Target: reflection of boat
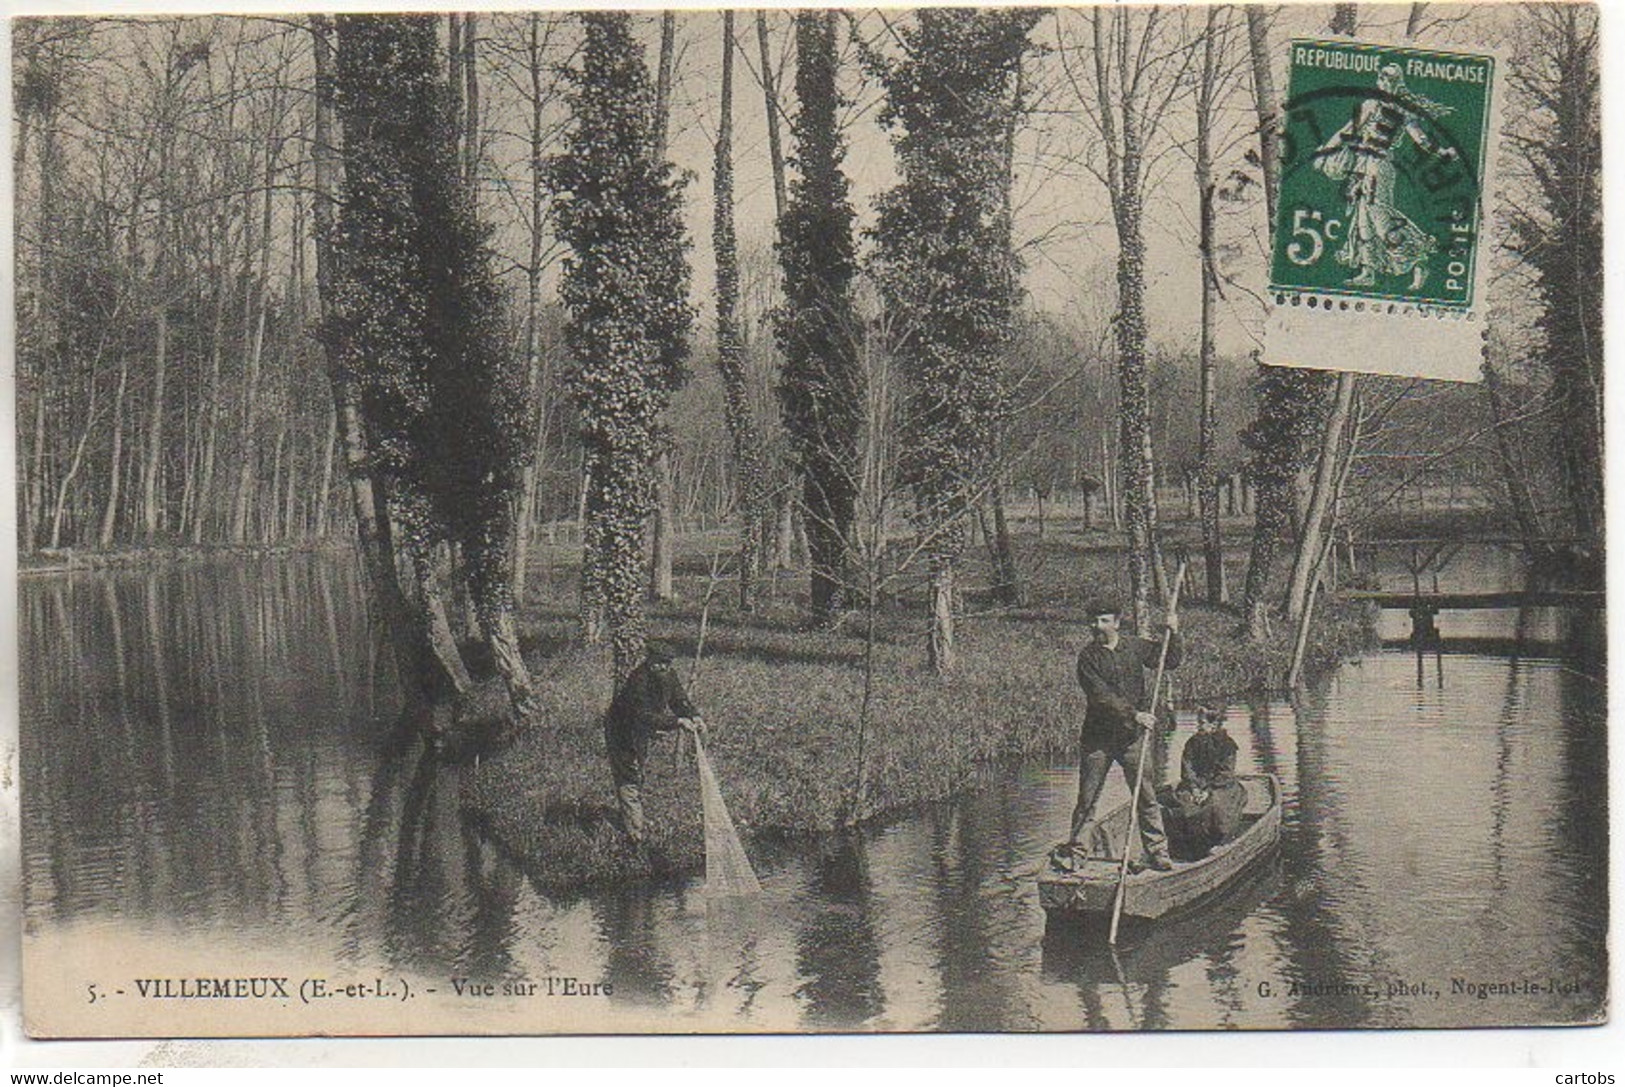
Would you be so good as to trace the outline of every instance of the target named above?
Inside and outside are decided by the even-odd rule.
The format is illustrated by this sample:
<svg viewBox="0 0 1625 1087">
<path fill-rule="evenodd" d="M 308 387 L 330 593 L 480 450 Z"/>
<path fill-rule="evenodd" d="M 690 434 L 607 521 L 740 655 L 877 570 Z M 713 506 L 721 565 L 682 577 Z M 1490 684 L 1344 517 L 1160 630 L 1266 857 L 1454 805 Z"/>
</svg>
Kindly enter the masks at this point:
<svg viewBox="0 0 1625 1087">
<path fill-rule="evenodd" d="M 1213 848 L 1206 857 L 1190 862 L 1175 862 L 1172 870 L 1132 872 L 1126 876 L 1122 912 L 1125 917 L 1155 919 L 1196 905 L 1225 888 L 1273 848 L 1280 834 L 1281 788 L 1274 775 L 1236 775 L 1246 791 L 1242 830 L 1235 839 Z M 1128 837 L 1130 809 L 1126 802 L 1087 827 L 1081 844 L 1057 846 L 1038 882 L 1040 902 L 1051 918 L 1110 916 L 1120 876 L 1120 862 Z"/>
</svg>

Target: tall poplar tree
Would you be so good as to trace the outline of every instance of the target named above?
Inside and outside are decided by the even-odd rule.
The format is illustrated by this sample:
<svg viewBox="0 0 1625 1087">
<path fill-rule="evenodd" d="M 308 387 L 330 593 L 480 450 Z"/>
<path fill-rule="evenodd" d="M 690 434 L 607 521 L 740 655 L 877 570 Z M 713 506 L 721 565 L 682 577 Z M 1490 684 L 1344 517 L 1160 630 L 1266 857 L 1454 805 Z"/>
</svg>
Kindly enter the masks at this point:
<svg viewBox="0 0 1625 1087">
<path fill-rule="evenodd" d="M 1162 578 L 1156 535 L 1158 518 L 1150 406 L 1150 373 L 1147 356 L 1145 203 L 1147 175 L 1170 105 L 1183 91 L 1191 54 L 1170 9 L 1154 7 L 1139 9 L 1099 7 L 1082 14 L 1087 33 L 1074 65 L 1082 74 L 1073 76 L 1083 109 L 1097 138 L 1102 161 L 1095 169 L 1107 189 L 1118 246 L 1116 265 L 1117 309 L 1113 324 L 1118 367 L 1121 468 L 1133 609 L 1142 634 L 1148 629 L 1151 590 Z"/>
<path fill-rule="evenodd" d="M 927 543 L 931 592 L 930 665 L 940 674 L 954 666 L 954 573 L 965 542 L 965 514 L 986 487 L 1005 397 L 1000 374 L 1002 355 L 1010 336 L 1015 294 L 1007 203 L 1009 161 L 1007 152 L 1014 83 L 1037 12 L 919 9 L 914 24 L 899 31 L 904 56 L 892 64 L 871 58 L 888 96 L 880 120 L 892 135 L 901 181 L 879 200 L 876 268 L 897 358 L 909 380 L 908 439 L 902 468 L 914 491 L 917 523 Z"/>
<path fill-rule="evenodd" d="M 797 56 L 796 90 L 801 109 L 794 123 L 796 176 L 780 224 L 779 257 L 784 273 L 785 302 L 775 315 L 775 331 L 784 362 L 780 391 L 781 409 L 796 474 L 803 481 L 803 505 L 811 563 L 811 609 L 815 622 L 827 622 L 840 611 L 846 575 L 847 539 L 852 526 L 860 476 L 859 440 L 865 389 L 859 356 L 862 332 L 854 305 L 853 286 L 857 268 L 848 180 L 841 166 L 846 150 L 838 119 L 843 103 L 837 84 L 836 12 L 810 11 L 796 14 Z"/>
<path fill-rule="evenodd" d="M 739 600 L 742 611 L 753 609 L 757 577 L 763 556 L 769 509 L 760 437 L 752 413 L 746 377 L 744 349 L 739 320 L 739 264 L 734 211 L 732 116 L 734 41 L 734 12 L 723 12 L 723 53 L 720 96 L 720 118 L 714 152 L 713 191 L 713 242 L 716 261 L 716 317 L 717 361 L 724 388 L 726 423 L 730 437 L 741 527 L 740 542 Z"/>
<path fill-rule="evenodd" d="M 565 334 L 574 359 L 568 374 L 580 412 L 587 468 L 586 547 L 595 552 L 584 557 L 583 612 L 606 611 L 618 677 L 624 677 L 636 663 L 644 638 L 641 573 L 644 529 L 651 507 L 651 466 L 657 452 L 656 427 L 670 396 L 685 381 L 693 312 L 687 300 L 690 274 L 680 204 L 680 184 L 668 163 L 655 154 L 655 96 L 641 48 L 632 37 L 630 14 L 583 13 L 584 38 L 579 65 L 569 72 L 573 121 L 564 153 L 550 161 L 559 237 L 569 246 L 559 288 L 568 315 Z"/>
</svg>

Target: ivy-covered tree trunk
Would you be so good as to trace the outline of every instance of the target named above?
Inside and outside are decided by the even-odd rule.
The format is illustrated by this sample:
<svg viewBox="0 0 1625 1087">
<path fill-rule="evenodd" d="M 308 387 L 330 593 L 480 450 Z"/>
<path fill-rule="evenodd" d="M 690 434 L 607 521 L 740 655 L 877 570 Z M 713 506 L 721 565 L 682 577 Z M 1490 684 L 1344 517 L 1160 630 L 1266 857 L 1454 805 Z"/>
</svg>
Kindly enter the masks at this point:
<svg viewBox="0 0 1625 1087">
<path fill-rule="evenodd" d="M 780 121 L 781 107 L 778 100 L 777 79 L 772 64 L 766 11 L 758 9 L 755 14 L 755 26 L 760 60 L 770 163 L 772 170 L 775 201 L 775 223 L 784 217 L 788 201 L 785 158 L 783 154 Z"/>
<path fill-rule="evenodd" d="M 779 396 L 794 472 L 803 482 L 802 508 L 810 561 L 810 606 L 814 622 L 826 623 L 839 614 L 848 580 L 848 544 L 860 482 L 859 440 L 865 385 L 859 359 L 862 333 L 852 294 L 857 269 L 848 181 L 842 169 L 845 147 L 838 124 L 843 101 L 837 86 L 836 12 L 816 11 L 796 14 L 798 115 L 794 127 L 800 176 L 793 183 L 780 226 L 779 255 L 784 274 L 785 303 L 775 315 L 775 333 L 785 361 Z"/>
<path fill-rule="evenodd" d="M 1140 149 L 1131 141 L 1125 141 L 1123 164 L 1123 191 L 1115 218 L 1119 245 L 1117 265 L 1118 306 L 1115 333 L 1118 360 L 1120 431 L 1125 516 L 1132 606 L 1141 636 L 1149 632 L 1151 591 L 1154 583 L 1152 541 L 1156 514 L 1150 408 L 1150 376 L 1146 358 L 1146 341 L 1143 216 L 1139 183 Z"/>
<path fill-rule="evenodd" d="M 916 522 L 928 560 L 932 620 L 928 643 L 930 667 L 941 674 L 954 668 L 954 571 L 965 542 L 966 514 L 992 483 L 995 445 L 1005 400 L 1000 371 L 1015 301 L 1007 207 L 1007 150 L 1014 81 L 1038 14 L 1028 11 L 920 9 L 914 25 L 898 32 L 904 57 L 894 64 L 870 57 L 888 95 L 880 120 L 891 131 L 901 182 L 881 198 L 876 232 L 878 281 L 892 331 L 892 348 L 910 381 L 904 473 L 914 491 Z"/>
<path fill-rule="evenodd" d="M 655 601 L 669 601 L 675 598 L 673 568 L 676 546 L 676 497 L 672 456 L 672 435 L 663 426 L 657 433 L 658 448 L 654 469 L 654 506 L 650 546 L 649 597 Z M 663 163 L 667 157 L 673 81 L 675 74 L 676 15 L 668 10 L 661 15 L 661 34 L 657 73 L 653 135 L 655 160 Z"/>
<path fill-rule="evenodd" d="M 1168 9 L 1100 8 L 1082 14 L 1090 35 L 1079 47 L 1087 57 L 1079 84 L 1089 100 L 1084 104 L 1100 139 L 1107 188 L 1118 244 L 1116 275 L 1118 295 L 1114 327 L 1119 383 L 1119 480 L 1128 552 L 1131 596 L 1138 629 L 1144 634 L 1149 628 L 1152 589 L 1166 590 L 1156 540 L 1157 511 L 1150 406 L 1149 369 L 1146 356 L 1144 198 L 1145 174 L 1170 103 L 1186 80 L 1190 52 Z"/>
<path fill-rule="evenodd" d="M 601 598 L 608 621 L 617 677 L 624 677 L 636 664 L 645 638 L 642 599 L 643 530 L 651 510 L 650 469 L 657 452 L 657 423 L 672 393 L 683 383 L 693 313 L 687 301 L 689 277 L 678 182 L 664 156 L 656 154 L 654 97 L 641 47 L 634 40 L 628 13 L 583 14 L 584 39 L 578 66 L 569 72 L 573 121 L 565 153 L 550 161 L 559 236 L 570 248 L 559 287 L 568 316 L 565 332 L 574 360 L 569 375 L 580 412 L 586 463 L 586 566 L 593 574 L 584 583 L 584 607 Z"/>
<path fill-rule="evenodd" d="M 1544 339 L 1540 352 L 1556 404 L 1555 439 L 1570 527 L 1600 571 L 1605 529 L 1603 499 L 1604 416 L 1603 412 L 1601 167 L 1598 14 L 1594 8 L 1528 8 L 1521 27 L 1527 43 L 1524 63 L 1514 69 L 1513 88 L 1532 107 L 1526 123 L 1537 130 L 1539 137 L 1518 140 L 1519 154 L 1537 182 L 1537 201 L 1513 218 L 1513 245 L 1533 271 L 1541 310 L 1536 324 Z"/>
<path fill-rule="evenodd" d="M 1217 368 L 1214 322 L 1218 291 L 1218 273 L 1215 248 L 1215 185 L 1212 140 L 1221 70 L 1228 41 L 1228 10 L 1217 6 L 1208 8 L 1203 45 L 1203 57 L 1197 82 L 1195 171 L 1199 205 L 1199 250 L 1202 278 L 1199 357 L 1200 361 L 1199 446 L 1197 492 L 1206 576 L 1208 603 L 1220 606 L 1228 601 L 1219 513 L 1216 392 Z"/>
<path fill-rule="evenodd" d="M 1013 546 L 1007 518 L 1002 475 L 1007 464 L 1004 429 L 1001 425 L 997 440 L 998 444 L 988 498 L 993 514 L 991 545 L 994 575 L 992 593 L 995 601 L 1008 606 L 1022 606 L 1026 596 Z M 1019 288 L 1018 275 L 1019 269 L 1014 240 L 1014 196 L 1016 140 L 1025 108 L 1024 66 L 1018 61 L 1012 82 L 1011 104 L 1006 117 L 1001 175 L 1001 216 L 998 226 L 1006 259 L 1007 279 L 1004 289 L 1013 300 Z"/>
<path fill-rule="evenodd" d="M 354 375 L 374 516 L 361 522 L 375 524 L 379 560 L 399 582 L 405 603 L 404 636 L 416 647 L 407 682 L 434 703 L 445 703 L 468 689 L 469 674 L 451 637 L 439 550 L 453 544 L 462 554 L 458 570 L 517 717 L 533 708 L 533 689 L 513 628 L 510 584 L 513 499 L 532 442 L 522 359 L 506 348 L 500 296 L 463 171 L 433 16 L 339 16 L 335 90 L 343 137 L 342 200 L 329 240 L 322 334 L 337 370 Z M 357 454 L 358 427 L 346 445 Z M 340 413 L 348 411 L 341 383 Z"/>
<path fill-rule="evenodd" d="M 752 417 L 738 317 L 739 273 L 734 217 L 732 148 L 732 111 L 734 36 L 734 12 L 724 11 L 720 117 L 715 149 L 713 241 L 716 261 L 716 326 L 718 365 L 724 386 L 726 423 L 730 435 L 740 523 L 739 598 L 741 610 L 752 611 L 770 512 L 759 434 Z"/>
<path fill-rule="evenodd" d="M 386 520 L 380 518 L 354 374 L 340 360 L 340 352 L 328 347 L 328 372 L 335 405 L 335 420 L 344 460 L 351 506 L 377 629 L 393 649 L 398 670 L 408 683 L 420 673 L 421 636 L 408 617 L 408 606 L 397 579 Z M 314 140 L 312 148 L 315 195 L 313 204 L 318 302 L 324 326 L 335 298 L 334 195 L 339 189 L 342 166 L 338 151 L 332 47 L 333 28 L 328 16 L 311 16 L 315 82 Z"/>
</svg>

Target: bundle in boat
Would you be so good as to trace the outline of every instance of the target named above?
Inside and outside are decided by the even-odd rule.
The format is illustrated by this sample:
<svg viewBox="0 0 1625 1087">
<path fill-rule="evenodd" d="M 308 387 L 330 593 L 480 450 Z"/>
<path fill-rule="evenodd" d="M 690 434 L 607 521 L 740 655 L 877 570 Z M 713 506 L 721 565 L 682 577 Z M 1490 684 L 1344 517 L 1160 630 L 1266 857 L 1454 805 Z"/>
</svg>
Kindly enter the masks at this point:
<svg viewBox="0 0 1625 1087">
<path fill-rule="evenodd" d="M 702 742 L 695 737 L 696 759 L 699 771 L 704 825 L 706 868 L 705 894 L 710 897 L 739 897 L 760 894 L 761 888 L 721 794 L 716 777 Z"/>
</svg>

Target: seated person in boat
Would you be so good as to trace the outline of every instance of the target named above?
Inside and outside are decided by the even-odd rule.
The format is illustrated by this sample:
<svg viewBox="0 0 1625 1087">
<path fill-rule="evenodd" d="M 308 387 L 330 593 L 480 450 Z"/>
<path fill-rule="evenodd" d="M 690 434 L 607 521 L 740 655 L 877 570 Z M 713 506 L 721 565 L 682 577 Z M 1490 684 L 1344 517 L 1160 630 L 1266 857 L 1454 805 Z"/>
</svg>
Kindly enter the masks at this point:
<svg viewBox="0 0 1625 1087">
<path fill-rule="evenodd" d="M 1195 860 L 1207 855 L 1214 846 L 1233 840 L 1240 832 L 1246 796 L 1245 787 L 1233 777 L 1238 747 L 1225 730 L 1223 708 L 1204 705 L 1197 710 L 1197 732 L 1185 743 L 1181 758 L 1181 781 L 1173 788 L 1164 787 L 1159 796 L 1166 811 L 1166 828 L 1173 856 L 1181 860 Z"/>
<path fill-rule="evenodd" d="M 1097 600 L 1088 605 L 1092 639 L 1079 654 L 1076 677 L 1088 700 L 1081 733 L 1081 757 L 1079 791 L 1069 841 L 1076 846 L 1091 820 L 1112 763 L 1121 767 L 1131 791 L 1140 773 L 1140 759 L 1147 746 L 1141 736 L 1156 728 L 1156 718 L 1149 705 L 1147 671 L 1156 671 L 1164 641 L 1144 639 L 1121 631 L 1122 608 L 1113 600 Z M 1172 868 L 1160 807 L 1155 797 L 1155 760 L 1147 764 L 1140 787 L 1137 821 L 1148 868 L 1163 871 Z M 1166 616 L 1167 652 L 1165 668 L 1174 669 L 1183 655 L 1176 612 Z"/>
</svg>

